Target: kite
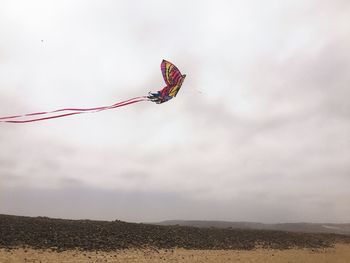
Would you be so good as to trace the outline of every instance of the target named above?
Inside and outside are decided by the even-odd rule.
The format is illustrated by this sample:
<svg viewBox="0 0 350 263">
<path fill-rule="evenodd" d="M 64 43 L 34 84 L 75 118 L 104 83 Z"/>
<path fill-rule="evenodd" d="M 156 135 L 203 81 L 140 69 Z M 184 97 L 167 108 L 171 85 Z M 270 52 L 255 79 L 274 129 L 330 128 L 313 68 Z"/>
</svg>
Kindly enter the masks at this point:
<svg viewBox="0 0 350 263">
<path fill-rule="evenodd" d="M 117 108 L 144 101 L 150 101 L 159 104 L 166 102 L 175 97 L 179 91 L 186 76 L 187 75 L 182 75 L 176 66 L 170 62 L 163 60 L 161 64 L 161 69 L 164 80 L 166 84 L 164 88 L 156 92 L 149 92 L 148 96 L 142 96 L 136 97 L 107 106 L 98 107 L 90 108 L 64 108 L 52 111 L 39 112 L 21 115 L 17 115 L 5 117 L 0 117 L 0 122 L 13 123 L 24 123 L 40 121 L 57 118 L 86 113 L 94 113 L 98 112 Z"/>
<path fill-rule="evenodd" d="M 163 103 L 171 99 L 177 95 L 186 76 L 187 75 L 182 75 L 176 66 L 169 62 L 165 60 L 163 60 L 161 64 L 161 69 L 164 80 L 166 84 L 166 86 L 161 90 L 155 93 L 150 92 L 148 98 L 150 100 L 159 104 Z"/>
</svg>

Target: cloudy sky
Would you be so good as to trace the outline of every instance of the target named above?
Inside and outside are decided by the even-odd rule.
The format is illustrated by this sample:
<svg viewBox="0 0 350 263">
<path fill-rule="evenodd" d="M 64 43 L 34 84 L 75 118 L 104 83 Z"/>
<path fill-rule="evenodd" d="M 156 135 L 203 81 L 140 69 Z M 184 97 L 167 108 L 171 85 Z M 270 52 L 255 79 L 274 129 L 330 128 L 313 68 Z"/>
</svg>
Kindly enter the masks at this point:
<svg viewBox="0 0 350 263">
<path fill-rule="evenodd" d="M 177 99 L 161 105 L 145 102 L 110 111 L 26 124 L 0 124 L 0 213 L 20 215 L 100 219 L 145 222 L 169 219 L 189 219 L 276 222 L 350 222 L 350 87 L 350 2 L 346 0 L 323 0 L 175 1 L 153 0 L 147 1 L 67 0 L 61 1 L 35 0 L 31 1 L 3 0 L 0 5 L 0 116 L 69 107 L 89 107 L 105 105 L 158 90 L 164 86 L 159 64 L 163 58 L 173 62 L 187 77 Z"/>
</svg>

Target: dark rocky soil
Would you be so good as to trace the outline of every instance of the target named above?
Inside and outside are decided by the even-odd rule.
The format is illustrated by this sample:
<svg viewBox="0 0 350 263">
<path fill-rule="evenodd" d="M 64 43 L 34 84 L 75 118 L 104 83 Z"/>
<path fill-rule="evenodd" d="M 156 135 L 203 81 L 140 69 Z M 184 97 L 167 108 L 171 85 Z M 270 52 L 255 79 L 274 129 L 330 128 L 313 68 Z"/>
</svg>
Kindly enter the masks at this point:
<svg viewBox="0 0 350 263">
<path fill-rule="evenodd" d="M 338 242 L 350 243 L 350 236 L 331 234 L 321 234 L 299 233 L 265 230 L 220 229 L 214 228 L 202 228 L 179 226 L 163 226 L 144 224 L 129 223 L 118 221 L 67 220 L 61 219 L 52 219 L 44 217 L 28 217 L 0 215 L 0 248 L 29 247 L 39 249 L 51 249 L 62 251 L 70 249 L 93 250 L 101 250 L 106 251 L 130 248 L 143 248 L 150 247 L 158 249 L 169 249 L 177 247 L 189 249 L 234 249 L 249 250 L 258 247 L 282 249 L 295 248 L 322 248 L 331 246 Z"/>
</svg>

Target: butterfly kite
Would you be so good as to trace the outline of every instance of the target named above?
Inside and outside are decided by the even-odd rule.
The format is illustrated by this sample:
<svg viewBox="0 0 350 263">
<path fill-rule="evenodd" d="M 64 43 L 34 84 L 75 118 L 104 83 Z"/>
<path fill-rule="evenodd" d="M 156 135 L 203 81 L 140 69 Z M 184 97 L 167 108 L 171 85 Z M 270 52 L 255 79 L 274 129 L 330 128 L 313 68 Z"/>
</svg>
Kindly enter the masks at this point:
<svg viewBox="0 0 350 263">
<path fill-rule="evenodd" d="M 80 114 L 85 113 L 93 113 L 117 108 L 136 103 L 143 101 L 150 101 L 159 104 L 163 103 L 168 101 L 177 95 L 186 76 L 187 75 L 182 75 L 175 65 L 165 60 L 163 60 L 161 64 L 161 69 L 164 80 L 166 84 L 164 88 L 156 92 L 149 92 L 148 96 L 142 96 L 119 102 L 109 106 L 96 107 L 92 108 L 65 108 L 52 111 L 44 112 L 39 112 L 22 115 L 11 116 L 5 117 L 0 117 L 0 122 L 15 123 L 24 123 L 33 122 L 57 118 Z"/>
</svg>

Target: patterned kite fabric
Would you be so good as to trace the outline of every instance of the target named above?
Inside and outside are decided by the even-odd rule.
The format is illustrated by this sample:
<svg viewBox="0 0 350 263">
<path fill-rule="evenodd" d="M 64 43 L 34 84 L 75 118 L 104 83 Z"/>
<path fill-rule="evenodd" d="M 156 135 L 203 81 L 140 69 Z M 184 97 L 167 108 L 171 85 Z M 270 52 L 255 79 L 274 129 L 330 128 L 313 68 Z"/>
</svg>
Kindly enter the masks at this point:
<svg viewBox="0 0 350 263">
<path fill-rule="evenodd" d="M 179 91 L 186 76 L 187 75 L 182 75 L 181 73 L 175 65 L 165 60 L 163 60 L 161 64 L 161 69 L 163 77 L 164 80 L 167 86 L 165 87 L 161 90 L 156 93 L 151 93 L 148 97 L 150 100 L 159 104 L 163 103 L 175 97 Z"/>
</svg>

